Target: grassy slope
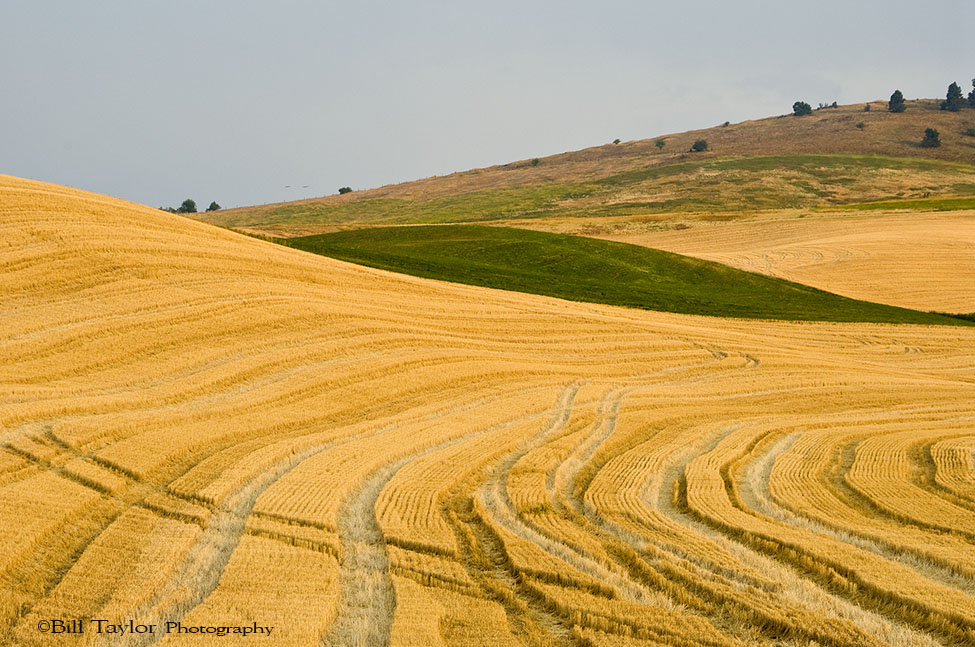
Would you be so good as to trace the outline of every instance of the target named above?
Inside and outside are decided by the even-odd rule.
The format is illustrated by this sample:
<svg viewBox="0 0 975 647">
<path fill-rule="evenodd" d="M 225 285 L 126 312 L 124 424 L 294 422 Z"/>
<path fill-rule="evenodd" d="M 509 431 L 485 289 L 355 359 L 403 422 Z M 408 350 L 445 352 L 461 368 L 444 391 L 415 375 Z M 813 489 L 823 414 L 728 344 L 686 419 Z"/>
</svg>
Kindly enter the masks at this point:
<svg viewBox="0 0 975 647">
<path fill-rule="evenodd" d="M 886 322 L 896 323 L 960 324 L 958 319 L 846 298 L 802 285 L 736 269 L 716 263 L 632 245 L 601 240 L 516 229 L 470 225 L 382 227 L 287 239 L 288 246 L 343 260 L 418 276 L 563 298 L 678 313 L 764 319 Z"/>
<path fill-rule="evenodd" d="M 665 137 L 665 146 L 658 148 L 653 139 L 601 146 L 539 159 L 538 165 L 525 161 L 337 196 L 199 215 L 211 222 L 253 233 L 285 238 L 390 224 L 488 223 L 622 240 L 654 247 L 657 235 L 670 236 L 668 249 L 799 281 L 851 297 L 930 310 L 969 312 L 974 309 L 964 282 L 968 261 L 965 232 L 940 232 L 938 236 L 958 234 L 953 255 L 932 247 L 931 230 L 917 233 L 924 245 L 893 238 L 882 226 L 870 237 L 827 239 L 811 250 L 786 246 L 766 237 L 756 249 L 709 249 L 710 256 L 698 253 L 670 234 L 699 228 L 732 227 L 766 217 L 814 220 L 832 217 L 842 204 L 843 218 L 861 211 L 883 215 L 892 210 L 911 210 L 925 223 L 931 218 L 920 212 L 953 211 L 975 208 L 975 138 L 963 134 L 975 125 L 975 109 L 950 114 L 937 108 L 938 101 L 912 101 L 904 114 L 890 114 L 879 101 L 864 113 L 864 104 L 821 110 L 801 119 L 787 115 Z M 927 126 L 939 129 L 944 146 L 932 150 L 916 145 Z M 706 138 L 713 150 L 700 154 L 687 153 L 692 141 Z"/>
<path fill-rule="evenodd" d="M 551 217 L 617 216 L 696 212 L 719 212 L 810 207 L 849 200 L 879 199 L 909 192 L 920 195 L 945 191 L 975 193 L 975 167 L 936 160 L 844 155 L 782 155 L 747 158 L 702 159 L 632 170 L 586 182 L 570 182 L 484 190 L 420 200 L 381 198 L 343 204 L 305 203 L 283 205 L 265 213 L 261 225 L 280 226 L 311 224 L 339 226 L 373 224 L 429 224 Z M 248 226 L 252 222 L 235 214 L 223 215 L 223 225 Z"/>
<path fill-rule="evenodd" d="M 975 125 L 975 110 L 950 113 L 938 110 L 936 100 L 912 101 L 904 114 L 887 113 L 882 102 L 873 102 L 871 112 L 863 112 L 864 104 L 821 110 L 801 119 L 786 115 L 663 137 L 667 144 L 659 150 L 651 139 L 608 145 L 542 158 L 537 166 L 525 161 L 335 196 L 201 214 L 201 218 L 222 226 L 243 227 L 286 236 L 366 224 L 455 222 L 562 215 L 633 215 L 672 212 L 746 210 L 824 206 L 843 203 L 975 194 L 975 139 L 962 133 Z M 932 150 L 916 146 L 928 126 L 941 130 L 943 146 Z M 707 139 L 713 150 L 699 154 L 687 153 L 690 143 L 699 138 Z"/>
<path fill-rule="evenodd" d="M 935 212 L 940 211 L 955 211 L 975 209 L 975 198 L 965 197 L 956 197 L 952 198 L 927 198 L 904 200 L 894 200 L 857 203 L 848 205 L 827 207 L 825 208 L 832 211 L 845 211 L 849 210 L 860 211 L 894 211 L 903 210 Z"/>
</svg>

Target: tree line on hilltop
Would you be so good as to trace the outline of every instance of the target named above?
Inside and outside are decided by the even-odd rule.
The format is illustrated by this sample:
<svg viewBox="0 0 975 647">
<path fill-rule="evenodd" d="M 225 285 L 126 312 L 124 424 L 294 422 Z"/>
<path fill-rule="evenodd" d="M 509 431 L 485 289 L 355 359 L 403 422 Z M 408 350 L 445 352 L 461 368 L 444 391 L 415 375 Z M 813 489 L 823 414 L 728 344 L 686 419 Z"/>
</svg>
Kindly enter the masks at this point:
<svg viewBox="0 0 975 647">
<path fill-rule="evenodd" d="M 940 103 L 941 110 L 957 112 L 966 107 L 975 109 L 975 79 L 971 79 L 973 88 L 968 94 L 966 98 L 957 82 L 952 82 L 948 87 L 945 100 Z M 888 111 L 894 113 L 901 113 L 905 111 L 907 106 L 902 92 L 898 89 L 893 92 L 888 102 Z M 924 136 L 920 143 L 921 147 L 940 147 L 940 134 L 935 128 L 926 128 Z M 813 110 L 809 103 L 802 101 L 796 101 L 793 105 L 793 115 L 799 117 L 811 114 Z M 838 107 L 836 101 L 829 105 L 820 103 L 818 109 Z M 970 136 L 975 136 L 974 129 L 970 129 L 964 133 Z M 864 111 L 870 112 L 870 104 L 866 104 Z M 860 123 L 856 127 L 863 129 L 866 124 Z"/>
<path fill-rule="evenodd" d="M 975 109 L 975 77 L 972 81 L 973 89 L 965 96 L 957 82 L 952 82 L 948 87 L 945 100 L 940 103 L 941 110 L 957 112 L 966 107 Z M 892 113 L 902 113 L 908 108 L 903 94 L 898 88 L 892 93 L 888 102 L 888 111 Z M 196 201 L 188 198 L 178 207 L 159 207 L 163 211 L 180 214 L 197 213 Z M 933 128 L 926 128 L 924 136 L 919 145 L 923 147 L 937 147 L 941 145 L 939 132 Z M 807 101 L 795 101 L 792 107 L 794 116 L 799 117 L 811 115 L 814 109 Z M 710 151 L 708 140 L 700 139 L 694 142 L 689 151 L 696 153 Z M 819 103 L 815 110 L 834 109 L 839 107 L 837 101 L 830 103 Z M 221 206 L 213 200 L 205 211 L 209 212 L 220 210 Z M 338 194 L 343 195 L 353 192 L 352 187 L 344 186 L 338 189 Z M 656 148 L 661 149 L 667 144 L 665 138 L 659 138 L 655 142 Z M 964 134 L 975 138 L 975 129 L 970 128 Z M 530 161 L 531 166 L 539 166 L 540 160 L 536 158 Z M 862 130 L 867 126 L 862 121 L 855 126 Z M 864 108 L 864 112 L 869 112 L 872 106 L 868 103 Z M 615 139 L 612 144 L 620 144 L 621 140 Z M 726 121 L 721 125 L 727 127 L 731 123 Z"/>
<path fill-rule="evenodd" d="M 189 213 L 198 213 L 197 206 L 194 200 L 188 198 L 178 207 L 159 207 L 160 210 L 172 213 L 184 214 Z M 210 212 L 220 210 L 221 206 L 213 200 L 205 211 Z"/>
</svg>

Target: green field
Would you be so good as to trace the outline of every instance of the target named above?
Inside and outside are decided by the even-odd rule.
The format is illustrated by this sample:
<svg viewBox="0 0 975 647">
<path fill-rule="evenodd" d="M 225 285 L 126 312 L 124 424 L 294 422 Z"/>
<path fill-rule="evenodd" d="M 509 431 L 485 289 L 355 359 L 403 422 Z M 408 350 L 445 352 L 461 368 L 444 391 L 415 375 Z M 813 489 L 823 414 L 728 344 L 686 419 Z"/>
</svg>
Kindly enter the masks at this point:
<svg viewBox="0 0 975 647">
<path fill-rule="evenodd" d="M 924 211 L 950 211 L 975 209 L 975 197 L 950 197 L 946 198 L 927 198 L 908 200 L 897 200 L 861 203 L 829 207 L 825 209 L 832 211 L 854 210 L 859 211 L 892 211 L 901 210 Z M 965 186 L 959 187 L 971 191 L 973 187 Z"/>
<path fill-rule="evenodd" d="M 381 227 L 278 240 L 288 246 L 346 261 L 417 276 L 567 299 L 686 314 L 763 319 L 971 325 L 962 319 L 846 298 L 799 284 L 732 268 L 721 264 L 634 245 L 581 237 L 509 228 L 472 225 Z"/>
</svg>

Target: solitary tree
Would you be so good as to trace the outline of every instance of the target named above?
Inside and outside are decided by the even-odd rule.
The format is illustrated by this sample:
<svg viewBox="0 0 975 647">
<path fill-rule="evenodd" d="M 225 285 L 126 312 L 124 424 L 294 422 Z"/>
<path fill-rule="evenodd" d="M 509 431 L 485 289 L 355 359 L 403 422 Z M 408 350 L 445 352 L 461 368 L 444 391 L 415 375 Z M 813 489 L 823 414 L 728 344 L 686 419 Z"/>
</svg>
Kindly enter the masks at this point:
<svg viewBox="0 0 975 647">
<path fill-rule="evenodd" d="M 691 152 L 702 152 L 708 150 L 708 144 L 706 140 L 700 139 L 701 140 L 696 140 L 693 144 L 691 148 Z"/>
<path fill-rule="evenodd" d="M 921 142 L 921 147 L 938 147 L 941 145 L 939 133 L 935 128 L 927 128 L 924 137 Z"/>
<path fill-rule="evenodd" d="M 897 113 L 905 112 L 906 106 L 903 95 L 900 90 L 895 90 L 892 94 L 888 103 L 888 108 L 890 112 Z"/>
<path fill-rule="evenodd" d="M 614 144 L 618 144 L 622 142 L 621 141 L 618 137 L 617 139 L 614 139 L 612 143 Z"/>
<path fill-rule="evenodd" d="M 351 187 L 341 187 L 338 189 L 338 193 L 341 194 L 346 194 L 352 192 L 352 191 Z"/>
<path fill-rule="evenodd" d="M 221 209 L 220 205 L 214 201 L 212 201 L 206 211 L 209 212 L 216 211 Z"/>
<path fill-rule="evenodd" d="M 665 139 L 661 138 L 655 141 L 655 144 L 658 149 L 662 149 L 665 145 Z"/>
<path fill-rule="evenodd" d="M 807 115 L 811 114 L 812 110 L 811 106 L 807 103 L 802 101 L 796 101 L 793 105 L 793 111 L 795 116 L 800 116 Z"/>
<path fill-rule="evenodd" d="M 191 199 L 187 199 L 182 202 L 180 207 L 176 209 L 176 213 L 197 213 L 197 207 L 195 201 Z"/>
<path fill-rule="evenodd" d="M 956 82 L 952 82 L 948 88 L 946 96 L 946 100 L 942 102 L 941 109 L 956 112 L 960 110 L 965 104 L 961 89 Z"/>
</svg>

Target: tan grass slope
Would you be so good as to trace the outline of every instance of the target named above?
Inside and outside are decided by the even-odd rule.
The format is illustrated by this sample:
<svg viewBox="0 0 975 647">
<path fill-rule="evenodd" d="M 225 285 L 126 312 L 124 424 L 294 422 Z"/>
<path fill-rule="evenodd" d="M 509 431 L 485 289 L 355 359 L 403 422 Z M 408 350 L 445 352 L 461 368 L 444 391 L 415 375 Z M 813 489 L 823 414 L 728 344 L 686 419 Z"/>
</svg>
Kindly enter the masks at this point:
<svg viewBox="0 0 975 647">
<path fill-rule="evenodd" d="M 971 164 L 975 158 L 975 138 L 963 133 L 975 127 L 975 111 L 966 109 L 957 113 L 939 110 L 939 100 L 924 99 L 907 102 L 907 111 L 899 114 L 888 113 L 885 100 L 854 104 L 814 111 L 811 115 L 799 118 L 787 114 L 731 124 L 604 145 L 542 157 L 536 166 L 528 159 L 338 195 L 332 195 L 284 203 L 251 206 L 197 214 L 197 218 L 225 226 L 251 227 L 283 236 L 311 234 L 330 230 L 306 226 L 272 227 L 267 224 L 270 213 L 280 206 L 304 207 L 316 205 L 338 206 L 375 199 L 403 199 L 417 201 L 494 189 L 504 189 L 561 182 L 589 181 L 631 170 L 720 157 L 743 157 L 767 155 L 837 154 L 878 155 L 905 158 L 915 157 Z M 922 148 L 919 143 L 928 127 L 940 131 L 942 144 L 939 148 Z M 697 139 L 706 139 L 710 152 L 689 154 L 690 147 Z M 658 140 L 665 141 L 662 148 L 655 145 Z M 922 178 L 915 185 L 923 187 L 925 183 Z M 838 197 L 850 200 L 840 192 Z"/>
<path fill-rule="evenodd" d="M 103 196 L 0 175 L 0 645 L 227 645 L 240 640 L 162 632 L 162 624 L 275 627 L 261 645 L 910 645 L 971 644 L 975 639 L 975 332 L 959 328 L 746 322 L 631 311 L 403 277 L 316 257 Z M 41 634 L 40 620 L 83 618 L 155 624 L 159 630 L 139 636 Z"/>
</svg>

